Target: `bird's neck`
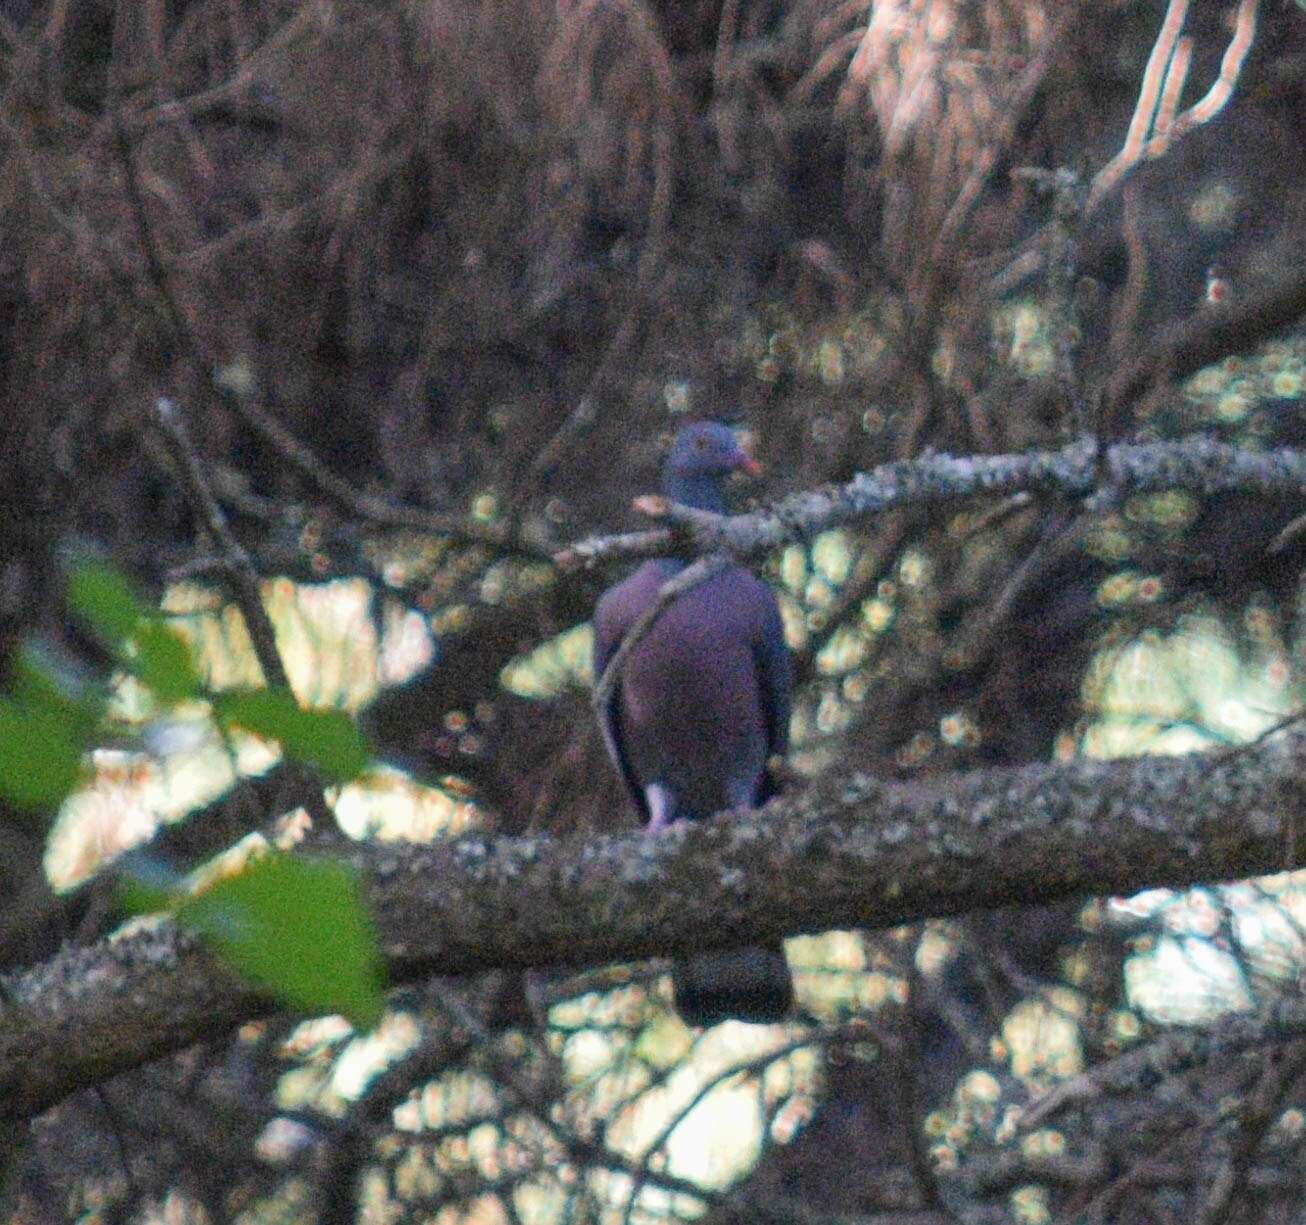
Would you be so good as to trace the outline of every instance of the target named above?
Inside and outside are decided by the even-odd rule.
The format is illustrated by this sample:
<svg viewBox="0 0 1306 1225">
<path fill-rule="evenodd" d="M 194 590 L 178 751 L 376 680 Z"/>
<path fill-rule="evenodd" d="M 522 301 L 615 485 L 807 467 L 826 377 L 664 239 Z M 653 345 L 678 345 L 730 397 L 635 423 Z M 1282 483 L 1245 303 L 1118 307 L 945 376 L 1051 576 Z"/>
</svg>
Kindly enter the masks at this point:
<svg viewBox="0 0 1306 1225">
<path fill-rule="evenodd" d="M 684 505 L 719 514 L 726 514 L 727 507 L 719 476 L 701 473 L 690 474 L 671 471 L 666 474 L 663 484 L 664 494 L 673 501 Z"/>
</svg>

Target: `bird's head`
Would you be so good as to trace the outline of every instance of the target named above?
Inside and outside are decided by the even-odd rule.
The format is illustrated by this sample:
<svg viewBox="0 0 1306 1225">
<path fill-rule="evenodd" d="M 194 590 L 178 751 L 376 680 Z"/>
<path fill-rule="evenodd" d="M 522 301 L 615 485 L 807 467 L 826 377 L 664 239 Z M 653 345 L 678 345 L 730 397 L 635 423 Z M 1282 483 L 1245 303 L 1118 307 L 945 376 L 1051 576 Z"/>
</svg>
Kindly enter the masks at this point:
<svg viewBox="0 0 1306 1225">
<path fill-rule="evenodd" d="M 726 512 L 723 481 L 731 472 L 742 471 L 755 475 L 761 471 L 761 465 L 743 450 L 734 432 L 723 424 L 712 422 L 695 422 L 684 426 L 677 434 L 665 461 L 663 487 L 667 496 L 676 502 L 719 513 Z"/>
</svg>

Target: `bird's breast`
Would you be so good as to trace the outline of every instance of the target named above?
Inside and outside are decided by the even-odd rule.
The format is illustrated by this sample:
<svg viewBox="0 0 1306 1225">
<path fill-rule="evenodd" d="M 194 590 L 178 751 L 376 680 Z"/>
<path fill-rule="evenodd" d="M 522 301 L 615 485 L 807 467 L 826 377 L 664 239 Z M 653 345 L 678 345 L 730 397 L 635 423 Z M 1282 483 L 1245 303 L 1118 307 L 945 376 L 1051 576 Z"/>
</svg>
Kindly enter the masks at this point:
<svg viewBox="0 0 1306 1225">
<path fill-rule="evenodd" d="M 628 752 L 636 775 L 645 784 L 659 780 L 673 787 L 698 814 L 728 807 L 730 790 L 744 778 L 751 793 L 765 766 L 766 732 L 751 637 L 738 622 L 705 615 L 708 592 L 691 592 L 666 610 L 626 662 L 621 681 L 621 719 Z"/>
</svg>

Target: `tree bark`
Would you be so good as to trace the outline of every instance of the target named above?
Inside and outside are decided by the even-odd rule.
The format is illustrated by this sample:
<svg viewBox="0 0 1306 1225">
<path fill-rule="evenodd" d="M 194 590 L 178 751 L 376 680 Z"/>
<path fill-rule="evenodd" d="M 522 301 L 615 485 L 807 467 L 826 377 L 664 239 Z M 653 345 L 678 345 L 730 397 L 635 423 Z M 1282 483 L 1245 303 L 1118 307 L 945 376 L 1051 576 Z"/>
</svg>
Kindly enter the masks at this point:
<svg viewBox="0 0 1306 1225">
<path fill-rule="evenodd" d="M 931 916 L 1268 874 L 1306 864 L 1306 842 L 1295 834 L 1305 806 L 1306 733 L 1273 736 L 1246 748 L 1183 756 L 1043 765 L 941 777 L 926 784 L 885 783 L 858 772 L 832 777 L 776 801 L 760 812 L 675 827 L 661 834 L 578 839 L 466 837 L 437 846 L 359 845 L 351 851 L 373 908 L 392 983 L 503 968 L 595 963 L 681 953 L 842 927 L 885 928 Z M 218 964 L 193 937 L 164 920 L 125 936 L 65 951 L 39 967 L 0 982 L 0 1122 L 31 1117 L 73 1092 L 268 1012 L 272 1003 Z"/>
</svg>

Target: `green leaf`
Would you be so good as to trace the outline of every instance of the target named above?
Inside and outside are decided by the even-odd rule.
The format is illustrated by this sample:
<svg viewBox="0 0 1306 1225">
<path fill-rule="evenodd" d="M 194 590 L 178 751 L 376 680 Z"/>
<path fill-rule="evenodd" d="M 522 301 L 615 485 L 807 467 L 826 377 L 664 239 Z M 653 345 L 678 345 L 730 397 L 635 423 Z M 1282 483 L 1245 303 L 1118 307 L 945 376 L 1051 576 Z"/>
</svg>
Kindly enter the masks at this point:
<svg viewBox="0 0 1306 1225">
<path fill-rule="evenodd" d="M 159 890 L 130 878 L 126 878 L 118 883 L 116 889 L 116 900 L 119 910 L 127 915 L 136 916 L 159 913 L 170 909 L 173 901 L 173 895 L 165 890 Z"/>
<path fill-rule="evenodd" d="M 55 709 L 19 703 L 8 699 L 0 699 L 0 793 L 17 806 L 38 808 L 58 806 L 81 780 L 83 748 L 73 730 Z"/>
<path fill-rule="evenodd" d="M 174 703 L 201 695 L 202 687 L 189 644 L 174 630 L 160 621 L 152 619 L 142 624 L 135 635 L 135 652 L 123 661 L 125 666 L 166 703 Z"/>
<path fill-rule="evenodd" d="M 85 562 L 76 566 L 70 575 L 68 587 L 68 603 L 72 610 L 80 615 L 106 643 L 116 646 L 130 638 L 149 613 L 124 575 L 116 569 L 100 562 Z"/>
<path fill-rule="evenodd" d="M 225 878 L 179 907 L 177 921 L 200 933 L 241 975 L 268 989 L 286 1003 L 311 1014 L 341 1013 L 358 1029 L 371 1029 L 383 1013 L 381 961 L 375 932 L 361 898 L 356 875 L 343 864 L 274 854 L 258 859 L 235 875 Z"/>
<path fill-rule="evenodd" d="M 315 766 L 330 779 L 343 782 L 358 776 L 367 765 L 369 755 L 366 742 L 352 719 L 344 711 L 329 709 L 304 710 L 289 690 L 274 687 L 260 690 L 232 692 L 220 695 L 214 702 L 215 712 L 221 721 L 279 741 L 289 756 Z"/>
<path fill-rule="evenodd" d="M 69 606 L 86 620 L 99 637 L 114 650 L 123 668 L 142 681 L 162 701 L 169 704 L 200 695 L 203 689 L 188 643 L 159 616 L 142 602 L 127 579 L 118 570 L 101 563 L 84 563 L 75 568 L 70 576 L 68 592 Z"/>
</svg>

